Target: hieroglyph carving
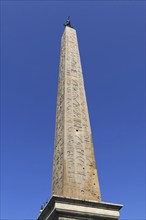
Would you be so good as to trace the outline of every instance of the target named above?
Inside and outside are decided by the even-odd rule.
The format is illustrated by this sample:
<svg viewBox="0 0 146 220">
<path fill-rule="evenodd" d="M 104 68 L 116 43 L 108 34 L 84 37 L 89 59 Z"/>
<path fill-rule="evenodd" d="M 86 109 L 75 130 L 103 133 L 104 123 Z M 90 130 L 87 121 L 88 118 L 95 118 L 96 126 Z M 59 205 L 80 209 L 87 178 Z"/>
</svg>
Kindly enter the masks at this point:
<svg viewBox="0 0 146 220">
<path fill-rule="evenodd" d="M 53 177 L 53 193 L 55 194 L 75 197 L 83 199 L 92 199 L 100 201 L 100 193 L 98 181 L 93 147 L 91 133 L 88 111 L 84 87 L 84 84 L 82 75 L 82 71 L 76 33 L 74 29 L 67 27 L 66 28 L 62 38 L 62 42 L 60 58 L 59 83 L 58 88 L 57 108 L 56 125 L 55 148 L 54 158 Z"/>
<path fill-rule="evenodd" d="M 64 148 L 64 105 L 65 85 L 65 52 L 66 48 L 65 43 L 66 45 L 65 36 L 66 35 L 63 35 L 62 40 L 62 45 L 60 53 L 60 62 L 59 71 L 58 90 L 57 102 L 56 117 L 56 128 L 54 152 L 54 156 L 53 173 L 53 179 L 52 188 L 53 194 L 58 194 L 62 193 L 63 185 L 63 162 L 64 158 L 63 154 Z"/>
</svg>

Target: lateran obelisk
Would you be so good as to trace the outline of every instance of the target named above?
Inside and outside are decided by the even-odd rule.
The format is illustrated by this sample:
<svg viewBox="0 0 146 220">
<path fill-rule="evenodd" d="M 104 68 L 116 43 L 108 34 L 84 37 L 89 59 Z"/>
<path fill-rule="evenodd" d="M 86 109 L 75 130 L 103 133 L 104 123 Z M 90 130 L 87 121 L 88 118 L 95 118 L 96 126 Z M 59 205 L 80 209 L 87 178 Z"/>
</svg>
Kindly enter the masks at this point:
<svg viewBox="0 0 146 220">
<path fill-rule="evenodd" d="M 107 219 L 111 220 L 119 218 L 119 211 L 122 205 L 101 202 L 101 197 L 94 153 L 91 130 L 88 111 L 85 91 L 79 52 L 76 31 L 71 26 L 69 19 L 65 22 L 65 29 L 61 40 L 60 63 L 59 71 L 58 92 L 57 103 L 56 126 L 54 153 L 53 175 L 52 184 L 52 197 L 43 209 L 38 218 L 38 220 L 52 220 L 57 219 L 61 220 L 80 219 Z"/>
</svg>

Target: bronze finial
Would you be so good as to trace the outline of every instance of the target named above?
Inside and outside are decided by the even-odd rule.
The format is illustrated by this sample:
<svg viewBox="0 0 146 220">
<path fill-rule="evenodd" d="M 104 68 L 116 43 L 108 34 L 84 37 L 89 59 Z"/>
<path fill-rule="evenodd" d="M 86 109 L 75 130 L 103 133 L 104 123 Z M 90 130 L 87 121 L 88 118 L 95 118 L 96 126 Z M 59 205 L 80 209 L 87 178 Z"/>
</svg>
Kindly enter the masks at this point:
<svg viewBox="0 0 146 220">
<path fill-rule="evenodd" d="M 73 28 L 71 25 L 70 18 L 70 16 L 68 16 L 64 24 L 64 26 L 67 26 Z"/>
</svg>

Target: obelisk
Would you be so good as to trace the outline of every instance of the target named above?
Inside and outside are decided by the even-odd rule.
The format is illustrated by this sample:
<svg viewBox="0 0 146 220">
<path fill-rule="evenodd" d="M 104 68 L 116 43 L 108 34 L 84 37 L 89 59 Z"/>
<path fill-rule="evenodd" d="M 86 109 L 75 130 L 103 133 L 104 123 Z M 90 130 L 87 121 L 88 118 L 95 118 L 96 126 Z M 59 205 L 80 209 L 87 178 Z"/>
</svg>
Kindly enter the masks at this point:
<svg viewBox="0 0 146 220">
<path fill-rule="evenodd" d="M 65 25 L 65 29 L 61 41 L 60 61 L 58 85 L 57 107 L 56 114 L 56 128 L 54 150 L 53 176 L 52 181 L 52 197 L 49 203 L 46 205 L 37 220 L 44 220 L 57 219 L 61 220 L 74 219 L 100 219 L 104 218 L 112 220 L 113 219 L 118 219 L 119 215 L 119 210 L 123 206 L 101 202 L 100 190 L 93 146 L 91 130 L 87 104 L 83 78 L 79 51 L 76 30 L 72 28 L 69 19 L 68 19 Z"/>
<path fill-rule="evenodd" d="M 59 81 L 58 89 L 57 106 L 56 126 L 55 147 L 54 157 L 53 178 L 53 194 L 69 197 L 83 199 L 101 201 L 99 185 L 96 166 L 90 124 L 87 105 L 83 77 L 78 46 L 77 37 L 75 29 L 66 26 L 65 30 L 62 37 L 60 60 Z"/>
</svg>

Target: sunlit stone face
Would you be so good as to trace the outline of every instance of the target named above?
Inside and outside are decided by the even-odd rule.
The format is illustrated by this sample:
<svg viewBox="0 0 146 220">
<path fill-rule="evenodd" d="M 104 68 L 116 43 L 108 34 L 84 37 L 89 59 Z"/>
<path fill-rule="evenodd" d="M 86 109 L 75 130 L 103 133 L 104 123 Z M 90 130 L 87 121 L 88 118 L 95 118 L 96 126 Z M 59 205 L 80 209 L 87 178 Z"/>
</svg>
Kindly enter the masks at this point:
<svg viewBox="0 0 146 220">
<path fill-rule="evenodd" d="M 56 128 L 55 143 L 54 156 L 53 175 L 53 179 L 52 194 L 57 195 L 74 198 L 77 198 L 85 200 L 90 200 L 101 201 L 99 185 L 94 153 L 90 124 L 87 105 L 85 92 L 78 46 L 76 32 L 73 28 L 66 27 L 62 37 L 60 57 L 59 79 L 58 84 L 57 110 L 56 119 Z"/>
</svg>

